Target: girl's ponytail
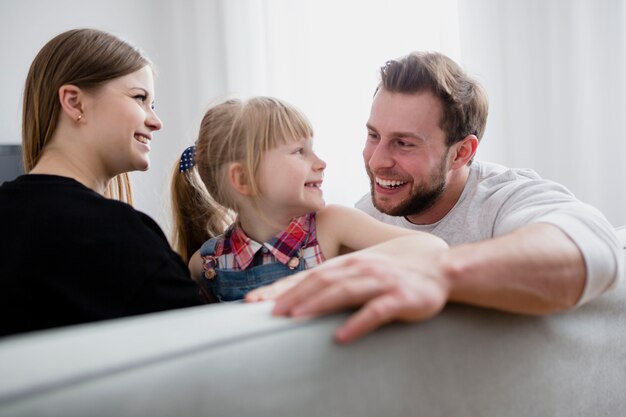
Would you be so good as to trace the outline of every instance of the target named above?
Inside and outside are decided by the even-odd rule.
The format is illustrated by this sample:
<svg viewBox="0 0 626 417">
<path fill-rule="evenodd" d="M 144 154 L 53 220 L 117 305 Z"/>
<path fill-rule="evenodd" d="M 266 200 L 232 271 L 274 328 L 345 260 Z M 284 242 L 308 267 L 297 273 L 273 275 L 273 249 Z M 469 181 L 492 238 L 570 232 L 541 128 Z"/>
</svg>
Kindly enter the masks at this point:
<svg viewBox="0 0 626 417">
<path fill-rule="evenodd" d="M 171 184 L 172 194 L 173 229 L 173 246 L 187 264 L 195 251 L 199 249 L 202 244 L 209 239 L 223 233 L 226 227 L 233 221 L 234 217 L 231 211 L 216 202 L 209 193 L 200 178 L 195 167 L 186 163 L 181 164 L 180 158 L 174 167 Z M 189 153 L 187 149 L 181 158 L 185 160 L 185 153 Z"/>
</svg>

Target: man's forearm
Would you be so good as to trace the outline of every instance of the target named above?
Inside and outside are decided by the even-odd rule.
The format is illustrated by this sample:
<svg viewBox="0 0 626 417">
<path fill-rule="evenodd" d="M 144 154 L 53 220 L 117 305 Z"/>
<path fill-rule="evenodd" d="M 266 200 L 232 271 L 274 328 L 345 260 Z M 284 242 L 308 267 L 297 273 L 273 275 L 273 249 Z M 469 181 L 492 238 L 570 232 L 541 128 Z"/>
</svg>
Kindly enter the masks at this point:
<svg viewBox="0 0 626 417">
<path fill-rule="evenodd" d="M 524 314 L 545 314 L 565 310 L 575 305 L 583 292 L 586 279 L 586 271 L 584 259 L 577 246 L 564 232 L 552 225 L 539 223 L 526 226 L 512 233 L 486 241 L 452 247 L 445 255 L 444 272 L 450 284 L 450 301 L 459 302 Z"/>
</svg>

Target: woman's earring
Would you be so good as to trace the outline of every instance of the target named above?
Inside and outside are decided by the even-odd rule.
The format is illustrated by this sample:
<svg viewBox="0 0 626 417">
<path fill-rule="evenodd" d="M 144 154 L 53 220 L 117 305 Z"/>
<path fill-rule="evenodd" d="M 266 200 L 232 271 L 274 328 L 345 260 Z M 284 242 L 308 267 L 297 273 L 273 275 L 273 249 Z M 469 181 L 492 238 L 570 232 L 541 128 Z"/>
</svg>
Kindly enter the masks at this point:
<svg viewBox="0 0 626 417">
<path fill-rule="evenodd" d="M 82 119 L 83 115 L 84 114 L 79 114 L 77 118 L 77 122 L 78 122 Z"/>
</svg>

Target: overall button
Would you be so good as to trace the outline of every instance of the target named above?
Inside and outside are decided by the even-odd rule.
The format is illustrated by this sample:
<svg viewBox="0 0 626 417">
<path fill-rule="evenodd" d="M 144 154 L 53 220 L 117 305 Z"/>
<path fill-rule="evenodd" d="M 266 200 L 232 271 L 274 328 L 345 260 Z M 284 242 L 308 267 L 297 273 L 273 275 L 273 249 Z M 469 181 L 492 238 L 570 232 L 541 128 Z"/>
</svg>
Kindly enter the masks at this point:
<svg viewBox="0 0 626 417">
<path fill-rule="evenodd" d="M 292 270 L 299 266 L 300 260 L 298 257 L 293 257 L 288 261 L 287 266 Z"/>
</svg>

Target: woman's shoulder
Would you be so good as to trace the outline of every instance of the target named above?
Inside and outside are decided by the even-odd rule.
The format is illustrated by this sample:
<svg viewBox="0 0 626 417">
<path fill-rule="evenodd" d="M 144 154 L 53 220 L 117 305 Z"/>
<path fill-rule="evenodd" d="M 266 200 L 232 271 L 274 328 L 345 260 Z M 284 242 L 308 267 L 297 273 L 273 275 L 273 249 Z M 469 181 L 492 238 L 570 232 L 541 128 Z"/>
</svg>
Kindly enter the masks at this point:
<svg viewBox="0 0 626 417">
<path fill-rule="evenodd" d="M 133 233 L 137 235 L 148 235 L 163 241 L 168 241 L 163 231 L 156 221 L 149 215 L 135 208 L 129 204 L 116 200 L 104 198 L 104 201 L 97 205 L 98 209 L 91 214 L 100 215 L 102 219 L 106 219 L 106 223 L 113 224 L 116 229 L 120 230 L 121 234 L 128 234 Z"/>
<path fill-rule="evenodd" d="M 156 222 L 148 215 L 137 210 L 129 204 L 102 196 L 74 179 L 55 175 L 28 174 L 17 178 L 13 181 L 4 184 L 2 190 L 13 214 L 20 213 L 20 217 L 27 217 L 34 223 L 39 223 L 48 227 L 87 234 L 100 233 L 111 237 L 114 231 L 119 233 L 126 238 L 129 234 L 142 235 L 148 234 L 165 240 L 163 232 Z M 0 198 L 4 202 L 5 198 Z"/>
</svg>

